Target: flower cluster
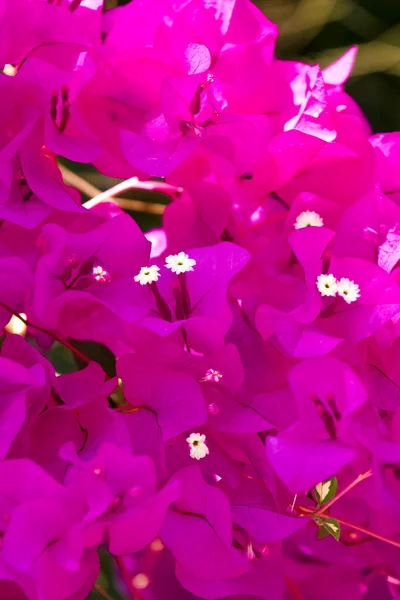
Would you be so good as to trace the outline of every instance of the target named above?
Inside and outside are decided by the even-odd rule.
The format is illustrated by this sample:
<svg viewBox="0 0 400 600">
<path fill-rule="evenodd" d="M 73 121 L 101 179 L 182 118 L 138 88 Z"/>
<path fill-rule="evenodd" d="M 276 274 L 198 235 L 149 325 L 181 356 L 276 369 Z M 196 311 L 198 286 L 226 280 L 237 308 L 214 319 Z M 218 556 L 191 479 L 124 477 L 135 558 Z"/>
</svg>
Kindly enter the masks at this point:
<svg viewBox="0 0 400 600">
<path fill-rule="evenodd" d="M 274 58 L 277 29 L 249 0 L 132 0 L 120 8 L 103 11 L 102 0 L 9 0 L 0 14 L 1 111 L 0 148 L 0 327 L 3 334 L 0 357 L 0 598 L 7 600 L 85 600 L 100 574 L 98 548 L 115 558 L 117 587 L 135 600 L 189 599 L 308 600 L 397 598 L 400 592 L 400 220 L 399 133 L 373 135 L 357 104 L 343 90 L 357 54 L 353 47 L 326 69 Z M 103 175 L 140 182 L 170 194 L 161 229 L 144 234 L 131 217 L 103 196 L 83 205 L 78 190 L 64 183 L 58 157 L 94 165 Z M 65 346 L 77 359 L 71 373 L 57 373 L 53 349 Z M 101 364 L 87 357 L 86 342 L 106 347 L 113 360 Z"/>
<path fill-rule="evenodd" d="M 349 279 L 347 278 L 341 278 L 338 282 L 332 274 L 326 275 L 322 274 L 318 276 L 316 284 L 318 289 L 322 296 L 336 296 L 337 293 L 340 296 L 349 304 L 357 300 L 360 296 L 359 286 Z"/>
</svg>

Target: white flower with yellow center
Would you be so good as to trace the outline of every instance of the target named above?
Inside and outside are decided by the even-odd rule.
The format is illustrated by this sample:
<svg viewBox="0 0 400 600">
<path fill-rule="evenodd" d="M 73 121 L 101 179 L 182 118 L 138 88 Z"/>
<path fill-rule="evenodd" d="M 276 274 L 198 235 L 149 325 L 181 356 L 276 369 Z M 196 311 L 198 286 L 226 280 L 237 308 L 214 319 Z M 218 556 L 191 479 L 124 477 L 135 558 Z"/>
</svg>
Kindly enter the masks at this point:
<svg viewBox="0 0 400 600">
<path fill-rule="evenodd" d="M 139 274 L 134 277 L 134 281 L 139 283 L 142 285 L 150 284 L 157 281 L 160 276 L 159 270 L 160 272 L 159 266 L 153 265 L 149 267 L 141 267 Z"/>
<path fill-rule="evenodd" d="M 203 458 L 209 454 L 209 449 L 205 442 L 207 436 L 197 433 L 193 433 L 185 440 L 189 445 L 191 459 L 192 458 L 199 460 Z"/>
<path fill-rule="evenodd" d="M 338 290 L 338 286 L 336 278 L 331 274 L 326 275 L 322 274 L 318 276 L 316 283 L 318 290 L 322 296 L 329 296 L 333 297 L 336 296 Z"/>
<path fill-rule="evenodd" d="M 299 214 L 297 217 L 294 225 L 295 229 L 299 229 L 309 227 L 323 227 L 324 223 L 322 218 L 317 212 L 313 211 L 306 210 Z"/>
<path fill-rule="evenodd" d="M 100 266 L 93 267 L 92 274 L 95 280 L 100 283 L 108 283 L 111 279 L 110 274 Z"/>
<path fill-rule="evenodd" d="M 349 304 L 356 301 L 360 296 L 360 289 L 358 284 L 351 280 L 347 278 L 341 278 L 337 285 L 337 293 Z"/>
<path fill-rule="evenodd" d="M 184 252 L 180 252 L 179 254 L 175 255 L 170 255 L 166 257 L 165 262 L 165 266 L 178 275 L 189 271 L 193 271 L 193 268 L 196 264 L 196 260 L 192 259 Z"/>
<path fill-rule="evenodd" d="M 223 374 L 216 370 L 212 369 L 208 369 L 205 374 L 199 381 L 202 382 L 212 382 L 217 383 L 222 379 L 223 375 Z"/>
</svg>

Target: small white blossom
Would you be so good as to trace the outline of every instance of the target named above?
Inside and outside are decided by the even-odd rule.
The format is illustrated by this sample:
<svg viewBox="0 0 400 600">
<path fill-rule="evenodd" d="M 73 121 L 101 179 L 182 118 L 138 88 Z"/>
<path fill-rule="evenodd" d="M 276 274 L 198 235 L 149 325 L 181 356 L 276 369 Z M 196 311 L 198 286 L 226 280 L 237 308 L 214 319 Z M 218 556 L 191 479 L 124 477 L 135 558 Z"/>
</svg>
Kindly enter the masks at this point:
<svg viewBox="0 0 400 600">
<path fill-rule="evenodd" d="M 295 229 L 299 229 L 307 227 L 321 227 L 324 225 L 323 220 L 319 214 L 313 211 L 306 210 L 299 214 L 297 217 L 294 225 Z"/>
<path fill-rule="evenodd" d="M 165 262 L 165 266 L 170 269 L 175 273 L 179 275 L 179 274 L 184 273 L 189 271 L 193 271 L 193 268 L 196 264 L 196 260 L 192 259 L 184 252 L 180 252 L 179 254 L 175 255 L 170 255 L 166 257 Z"/>
<path fill-rule="evenodd" d="M 95 266 L 97 267 L 93 267 L 92 274 L 95 280 L 100 283 L 108 283 L 111 279 L 110 274 L 100 266 Z"/>
<path fill-rule="evenodd" d="M 335 277 L 331 274 L 326 275 L 322 274 L 318 276 L 316 284 L 318 289 L 322 296 L 336 296 L 338 289 L 337 281 Z"/>
<path fill-rule="evenodd" d="M 13 315 L 7 325 L 6 324 L 5 330 L 9 333 L 20 336 L 25 337 L 27 331 L 27 327 L 26 322 L 27 316 L 25 313 L 21 313 L 18 315 Z"/>
<path fill-rule="evenodd" d="M 209 449 L 205 442 L 206 438 L 204 434 L 202 435 L 198 433 L 193 433 L 185 440 L 189 445 L 191 459 L 192 458 L 199 460 L 203 458 L 209 454 Z"/>
<path fill-rule="evenodd" d="M 212 382 L 217 383 L 222 379 L 223 375 L 222 373 L 216 370 L 212 369 L 208 369 L 205 374 L 199 381 L 202 382 Z"/>
<path fill-rule="evenodd" d="M 347 278 L 341 278 L 337 285 L 337 291 L 340 296 L 349 304 L 356 301 L 360 296 L 360 289 L 358 285 L 351 280 Z"/>
<path fill-rule="evenodd" d="M 134 276 L 134 282 L 138 282 L 142 285 L 150 284 L 157 281 L 160 276 L 160 270 L 158 266 L 154 265 L 148 267 L 142 267 L 138 275 Z"/>
</svg>

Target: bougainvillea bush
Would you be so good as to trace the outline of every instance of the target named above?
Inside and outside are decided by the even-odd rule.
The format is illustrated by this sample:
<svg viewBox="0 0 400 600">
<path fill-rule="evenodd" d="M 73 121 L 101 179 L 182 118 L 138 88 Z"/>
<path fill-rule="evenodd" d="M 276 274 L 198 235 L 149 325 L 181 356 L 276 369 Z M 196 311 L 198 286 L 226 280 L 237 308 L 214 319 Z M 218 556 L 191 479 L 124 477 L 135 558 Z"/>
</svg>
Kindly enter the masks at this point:
<svg viewBox="0 0 400 600">
<path fill-rule="evenodd" d="M 109 600 L 116 595 L 134 600 L 390 600 L 400 595 L 400 133 L 373 135 L 357 104 L 343 90 L 357 55 L 354 47 L 326 69 L 274 58 L 277 28 L 247 0 L 135 0 L 119 8 L 103 12 L 102 0 L 2 0 L 0 22 L 1 97 L 0 202 L 0 326 L 3 332 L 0 361 L 0 596 L 4 600 L 84 600 L 93 589 Z M 162 192 L 168 200 L 161 229 L 145 234 L 112 198 L 116 192 L 141 186 Z M 90 164 L 123 183 L 83 205 L 78 191 L 64 183 L 58 160 Z M 72 368 L 61 374 L 54 356 L 68 348 Z M 87 347 L 107 350 L 107 365 L 88 357 Z M 110 585 L 100 575 L 99 553 L 111 568 Z"/>
</svg>

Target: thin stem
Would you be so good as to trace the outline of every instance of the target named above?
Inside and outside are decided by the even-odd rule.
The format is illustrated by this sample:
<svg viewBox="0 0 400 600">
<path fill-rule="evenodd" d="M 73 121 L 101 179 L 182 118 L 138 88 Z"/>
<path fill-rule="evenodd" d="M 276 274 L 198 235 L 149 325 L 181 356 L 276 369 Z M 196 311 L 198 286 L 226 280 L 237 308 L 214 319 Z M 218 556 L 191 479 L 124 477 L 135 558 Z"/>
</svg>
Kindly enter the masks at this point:
<svg viewBox="0 0 400 600">
<path fill-rule="evenodd" d="M 134 199 L 122 198 L 114 198 L 113 195 L 119 193 L 114 191 L 116 186 L 104 192 L 75 173 L 62 165 L 59 165 L 64 180 L 67 185 L 73 186 L 91 199 L 82 205 L 86 208 L 91 208 L 99 203 L 108 201 L 116 204 L 123 209 L 154 214 L 162 215 L 165 208 L 165 204 L 146 202 Z M 163 190 L 148 187 L 144 188 L 143 185 L 155 183 L 159 185 L 167 186 L 161 182 L 138 182 L 142 185 L 130 186 L 139 189 L 149 189 L 153 191 L 158 191 L 167 193 Z M 103 194 L 107 194 L 111 191 L 111 196 L 104 198 Z M 175 189 L 180 190 L 180 188 Z"/>
<path fill-rule="evenodd" d="M 183 189 L 163 182 L 155 181 L 147 181 L 145 182 L 141 181 L 136 177 L 132 177 L 112 187 L 96 196 L 89 201 L 85 203 L 86 208 L 90 208 L 102 202 L 109 201 L 112 197 L 130 189 L 140 189 L 155 192 L 164 193 L 172 199 L 178 197 L 183 193 Z"/>
<path fill-rule="evenodd" d="M 342 497 L 346 494 L 359 483 L 364 480 L 372 476 L 372 470 L 368 470 L 368 471 L 360 475 L 338 494 L 333 498 L 326 504 L 322 506 L 315 514 L 315 516 L 319 516 L 327 512 L 330 507 L 334 504 Z"/>
<path fill-rule="evenodd" d="M 59 168 L 63 176 L 64 182 L 68 185 L 75 187 L 87 196 L 91 198 L 96 196 L 101 193 L 101 190 L 89 182 L 66 167 L 59 164 Z"/>
<path fill-rule="evenodd" d="M 167 303 L 162 296 L 157 286 L 156 281 L 149 284 L 149 288 L 153 295 L 155 299 L 156 306 L 159 314 L 165 321 L 172 322 L 172 316 L 171 312 Z"/>
<path fill-rule="evenodd" d="M 347 521 L 343 519 L 339 518 L 335 516 L 336 521 L 342 525 L 364 534 L 381 541 L 389 544 L 395 547 L 400 548 L 400 541 L 396 541 L 390 538 L 388 538 L 366 528 Z M 298 506 L 300 507 L 296 507 L 296 510 L 300 515 L 307 516 L 313 519 L 316 514 L 313 510 L 302 506 Z M 324 515 L 320 515 L 320 518 L 324 518 Z"/>
<path fill-rule="evenodd" d="M 60 343 L 69 349 L 73 354 L 87 365 L 91 363 L 91 359 L 79 350 L 74 346 L 65 338 L 54 332 L 50 331 L 49 334 L 52 338 Z M 29 327 L 35 327 L 31 322 Z"/>
<path fill-rule="evenodd" d="M 356 531 L 358 531 L 376 539 L 389 544 L 395 547 L 400 548 L 400 541 L 398 542 L 390 538 L 388 538 L 366 528 L 354 524 L 337 517 L 334 518 L 342 525 L 346 526 Z"/>
<path fill-rule="evenodd" d="M 94 361 L 87 356 L 70 343 L 68 340 L 52 330 L 48 330 L 29 321 L 4 303 L 0 300 L 0 306 L 8 311 L 17 318 L 28 327 L 35 329 L 47 335 L 53 339 L 66 347 L 78 358 L 87 365 Z M 105 379 L 109 380 L 113 378 L 105 372 Z M 122 389 L 118 384 L 117 388 Z M 127 406 L 130 406 L 129 402 Z"/>
<path fill-rule="evenodd" d="M 52 330 L 48 330 L 40 326 L 33 323 L 27 319 L 23 317 L 17 312 L 7 305 L 0 300 L 0 306 L 9 312 L 16 317 L 23 323 L 28 327 L 35 329 L 40 332 L 45 334 L 49 336 L 69 349 L 70 349 L 72 353 L 86 364 L 93 362 L 88 357 L 79 350 L 72 345 L 68 340 Z"/>
<path fill-rule="evenodd" d="M 296 586 L 292 580 L 286 574 L 285 578 L 285 582 L 286 586 L 296 600 L 305 600 L 304 597 L 300 591 Z"/>
<path fill-rule="evenodd" d="M 114 598 L 100 585 L 96 583 L 93 589 L 97 591 L 105 600 L 114 600 Z"/>
<path fill-rule="evenodd" d="M 191 354 L 191 350 L 190 346 L 188 342 L 187 334 L 186 330 L 184 326 L 181 326 L 182 334 L 183 334 L 183 338 L 186 349 L 186 351 L 190 354 Z"/>
<path fill-rule="evenodd" d="M 122 578 L 125 584 L 130 595 L 132 600 L 143 600 L 142 597 L 133 585 L 132 583 L 132 579 L 129 573 L 125 564 L 122 556 L 116 556 L 115 559 L 119 569 Z"/>
</svg>

